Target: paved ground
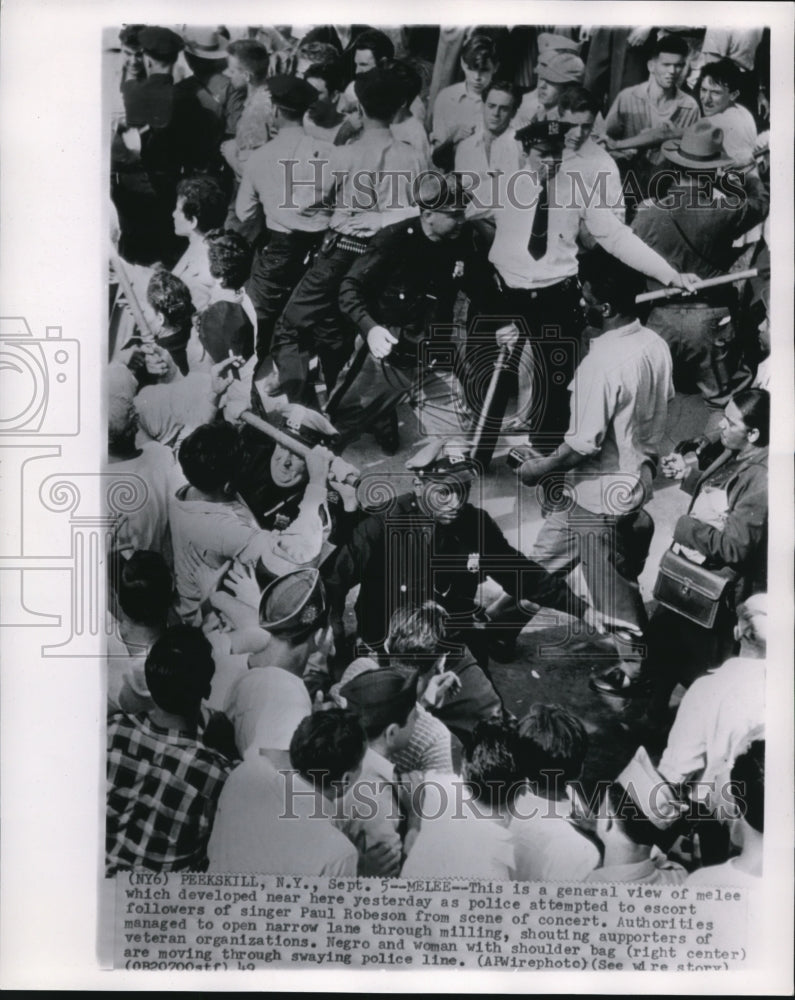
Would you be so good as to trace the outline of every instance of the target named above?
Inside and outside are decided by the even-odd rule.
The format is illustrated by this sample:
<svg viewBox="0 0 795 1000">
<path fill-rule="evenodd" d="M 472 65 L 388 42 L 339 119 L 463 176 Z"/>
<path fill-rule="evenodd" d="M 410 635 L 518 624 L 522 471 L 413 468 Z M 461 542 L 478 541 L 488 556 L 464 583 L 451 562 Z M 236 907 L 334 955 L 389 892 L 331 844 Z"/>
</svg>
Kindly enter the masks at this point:
<svg viewBox="0 0 795 1000">
<path fill-rule="evenodd" d="M 509 665 L 491 664 L 491 672 L 508 708 L 520 717 L 534 701 L 562 704 L 582 718 L 592 739 L 584 782 L 616 775 L 643 740 L 644 729 L 635 724 L 644 707 L 642 700 L 627 700 L 597 695 L 587 686 L 591 666 L 601 665 L 592 648 L 574 652 L 569 648 L 578 639 L 588 641 L 585 635 L 570 637 L 570 629 L 581 627 L 563 616 L 546 613 L 527 625 L 519 640 L 519 659 Z M 527 553 L 541 525 L 541 514 L 532 490 L 520 486 L 504 460 L 509 447 L 522 441 L 521 437 L 502 437 L 487 476 L 481 484 L 479 501 L 473 489 L 472 502 L 479 502 L 493 515 L 510 541 Z M 656 494 L 648 509 L 656 525 L 650 555 L 640 583 L 648 607 L 650 603 L 659 557 L 670 542 L 675 519 L 685 510 L 687 498 L 676 483 L 661 479 L 656 485 Z M 401 451 L 394 457 L 386 458 L 368 433 L 346 450 L 345 457 L 365 471 L 390 474 L 410 485 L 403 463 L 417 448 L 416 418 L 407 406 L 400 409 Z M 720 412 L 709 410 L 699 398 L 678 395 L 670 408 L 664 455 L 677 442 L 718 425 Z"/>
</svg>

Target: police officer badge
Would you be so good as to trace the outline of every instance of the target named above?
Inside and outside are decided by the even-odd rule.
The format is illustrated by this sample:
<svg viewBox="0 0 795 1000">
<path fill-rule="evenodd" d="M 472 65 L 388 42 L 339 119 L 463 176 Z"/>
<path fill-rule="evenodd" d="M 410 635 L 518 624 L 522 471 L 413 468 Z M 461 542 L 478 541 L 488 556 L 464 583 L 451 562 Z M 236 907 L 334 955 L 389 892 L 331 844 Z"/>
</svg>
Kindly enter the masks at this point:
<svg viewBox="0 0 795 1000">
<path fill-rule="evenodd" d="M 468 555 L 467 566 L 467 571 L 473 573 L 479 572 L 479 553 L 475 552 Z"/>
<path fill-rule="evenodd" d="M 455 263 L 452 277 L 455 279 L 461 279 L 464 275 L 464 261 L 458 259 Z"/>
</svg>

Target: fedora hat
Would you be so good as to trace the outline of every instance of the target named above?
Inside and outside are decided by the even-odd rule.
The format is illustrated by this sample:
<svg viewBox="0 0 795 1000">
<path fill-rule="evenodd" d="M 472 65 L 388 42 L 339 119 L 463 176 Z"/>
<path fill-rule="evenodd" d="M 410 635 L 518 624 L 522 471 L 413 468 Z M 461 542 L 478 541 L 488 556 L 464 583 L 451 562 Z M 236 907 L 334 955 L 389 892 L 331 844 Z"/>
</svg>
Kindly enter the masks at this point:
<svg viewBox="0 0 795 1000">
<path fill-rule="evenodd" d="M 727 154 L 723 146 L 723 130 L 710 124 L 708 120 L 703 119 L 685 129 L 680 140 L 668 140 L 662 143 L 661 149 L 665 157 L 672 163 L 686 167 L 706 169 L 715 169 L 733 164 L 734 160 Z"/>
<path fill-rule="evenodd" d="M 209 27 L 191 27 L 185 26 L 183 30 L 183 38 L 186 51 L 197 57 L 210 60 L 222 60 L 227 58 L 226 51 L 229 43 L 227 39 L 216 29 Z"/>
</svg>

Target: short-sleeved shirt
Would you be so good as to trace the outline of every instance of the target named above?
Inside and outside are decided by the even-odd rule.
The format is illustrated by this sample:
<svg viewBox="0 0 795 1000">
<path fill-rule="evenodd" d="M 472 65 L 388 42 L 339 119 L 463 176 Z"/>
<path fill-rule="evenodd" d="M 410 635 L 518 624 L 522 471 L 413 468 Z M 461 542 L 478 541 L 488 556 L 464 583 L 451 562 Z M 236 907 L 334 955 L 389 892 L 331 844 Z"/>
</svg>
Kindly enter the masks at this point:
<svg viewBox="0 0 795 1000">
<path fill-rule="evenodd" d="M 667 124 L 676 129 L 683 129 L 695 123 L 701 116 L 699 105 L 693 97 L 678 89 L 673 99 L 662 109 L 652 101 L 650 94 L 650 80 L 625 89 L 620 92 L 607 114 L 604 131 L 613 139 L 628 139 L 647 129 L 659 127 Z M 650 148 L 645 151 L 649 162 L 656 165 L 664 162 L 664 158 L 659 149 Z"/>
<path fill-rule="evenodd" d="M 514 851 L 514 860 L 510 878 L 521 881 L 580 881 L 599 864 L 600 854 L 595 844 L 576 828 L 570 820 L 572 808 L 568 800 L 557 801 L 539 797 L 527 789 L 517 797 L 511 809 L 512 815 L 509 828 Z"/>
<path fill-rule="evenodd" d="M 106 854 L 107 875 L 123 869 L 142 868 L 159 871 L 202 870 L 206 867 L 206 850 L 218 798 L 232 766 L 220 753 L 206 747 L 189 733 L 161 728 L 143 713 L 132 716 L 118 713 L 108 723 Z"/>
<path fill-rule="evenodd" d="M 141 503 L 134 509 L 123 512 L 119 517 L 114 544 L 122 553 L 127 555 L 136 550 L 146 550 L 158 552 L 170 563 L 171 557 L 168 511 L 168 494 L 175 465 L 173 451 L 156 441 L 149 441 L 141 449 L 141 454 L 129 460 L 113 463 L 108 466 L 108 473 L 121 484 L 127 476 L 134 477 L 133 493 L 141 498 Z"/>
<path fill-rule="evenodd" d="M 482 122 L 483 110 L 483 99 L 481 95 L 469 95 L 465 83 L 461 82 L 447 87 L 440 91 L 434 103 L 432 125 L 432 136 L 434 143 L 439 144 L 449 140 L 457 126 L 462 125 L 475 127 Z"/>
<path fill-rule="evenodd" d="M 564 439 L 566 444 L 585 458 L 567 477 L 581 507 L 596 513 L 629 513 L 643 504 L 645 496 L 640 477 L 643 465 L 658 460 L 666 425 L 668 402 L 674 398 L 670 349 L 661 336 L 635 322 L 604 333 L 591 341 L 589 352 L 578 367 L 569 388 L 572 393 L 571 423 Z"/>
<path fill-rule="evenodd" d="M 663 854 L 642 861 L 628 864 L 607 866 L 596 869 L 585 876 L 585 881 L 594 882 L 619 883 L 640 883 L 658 885 L 680 885 L 687 879 L 688 874 L 685 868 L 675 862 L 669 861 Z"/>
</svg>

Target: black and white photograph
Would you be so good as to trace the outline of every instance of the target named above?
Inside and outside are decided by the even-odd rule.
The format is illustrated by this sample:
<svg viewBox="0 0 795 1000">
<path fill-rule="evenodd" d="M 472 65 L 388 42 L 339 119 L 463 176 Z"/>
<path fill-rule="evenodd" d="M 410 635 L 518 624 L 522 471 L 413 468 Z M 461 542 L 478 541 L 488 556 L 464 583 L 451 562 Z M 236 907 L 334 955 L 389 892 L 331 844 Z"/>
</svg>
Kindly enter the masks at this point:
<svg viewBox="0 0 795 1000">
<path fill-rule="evenodd" d="M 624 25 L 601 4 L 445 7 L 417 16 L 417 9 L 222 7 L 118 4 L 88 32 L 96 65 L 72 98 L 94 111 L 79 128 L 95 164 L 78 189 L 92 204 L 86 239 L 70 248 L 65 224 L 81 214 L 49 192 L 66 295 L 63 319 L 5 291 L 2 328 L 4 510 L 9 540 L 0 557 L 5 703 L 25 696 L 7 670 L 27 642 L 48 671 L 81 668 L 92 687 L 80 766 L 55 764 L 65 802 L 71 783 L 94 782 L 95 807 L 83 817 L 94 910 L 92 986 L 220 989 L 233 972 L 239 988 L 303 987 L 475 991 L 548 989 L 590 991 L 660 990 L 687 973 L 690 993 L 759 992 L 791 989 L 792 807 L 792 199 L 792 8 L 774 17 L 770 5 L 728 4 L 724 27 L 708 4 L 620 5 Z M 57 969 L 40 979 L 15 961 L 13 979 L 24 987 L 59 982 Z M 774 975 L 769 962 L 771 925 L 783 934 Z M 77 306 L 80 268 L 89 272 L 90 300 Z M 34 189 L 12 162 L 13 190 Z"/>
</svg>

